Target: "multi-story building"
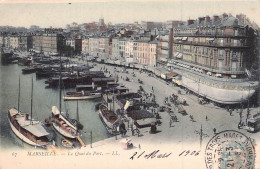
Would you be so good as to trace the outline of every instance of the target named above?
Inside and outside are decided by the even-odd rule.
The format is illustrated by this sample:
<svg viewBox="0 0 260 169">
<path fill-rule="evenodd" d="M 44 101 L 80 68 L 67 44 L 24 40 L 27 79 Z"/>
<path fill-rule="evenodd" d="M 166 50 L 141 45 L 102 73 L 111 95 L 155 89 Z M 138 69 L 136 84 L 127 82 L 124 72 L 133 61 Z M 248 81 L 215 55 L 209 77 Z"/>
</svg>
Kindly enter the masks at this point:
<svg viewBox="0 0 260 169">
<path fill-rule="evenodd" d="M 125 58 L 125 47 L 126 39 L 122 38 L 120 39 L 119 40 L 119 58 Z"/>
<path fill-rule="evenodd" d="M 1 32 L 0 33 L 0 45 L 1 47 L 4 46 L 4 41 L 5 33 Z"/>
<path fill-rule="evenodd" d="M 33 50 L 37 52 L 42 52 L 52 54 L 59 54 L 57 53 L 61 52 L 63 45 L 64 45 L 63 42 L 64 37 L 61 34 L 55 33 L 51 34 L 47 34 L 35 35 L 33 37 Z"/>
<path fill-rule="evenodd" d="M 152 30 L 156 28 L 161 29 L 165 26 L 164 25 L 162 22 L 154 22 L 146 21 L 142 21 L 141 23 L 142 29 L 147 30 Z"/>
<path fill-rule="evenodd" d="M 143 40 L 135 40 L 133 44 L 133 54 L 134 54 L 133 58 L 134 58 L 133 60 L 138 63 L 151 66 L 156 66 L 157 60 L 157 42 L 153 41 L 152 42 Z"/>
<path fill-rule="evenodd" d="M 120 57 L 119 43 L 119 37 L 116 37 L 112 38 L 112 54 L 111 58 L 115 59 L 119 59 L 121 56 Z"/>
<path fill-rule="evenodd" d="M 75 41 L 75 53 L 77 54 L 81 54 L 82 50 L 82 39 L 80 38 L 76 38 Z"/>
<path fill-rule="evenodd" d="M 158 46 L 157 41 L 152 41 L 152 42 L 148 39 L 142 39 L 134 40 L 134 38 L 124 38 L 114 37 L 112 40 L 112 57 L 118 59 L 123 59 L 128 63 L 139 63 L 144 65 L 155 66 L 157 61 L 157 52 L 158 54 L 157 47 Z"/>
<path fill-rule="evenodd" d="M 9 48 L 14 49 L 18 49 L 19 47 L 19 36 L 15 35 L 10 35 L 10 44 Z"/>
<path fill-rule="evenodd" d="M 102 57 L 108 58 L 109 56 L 109 44 L 111 40 L 111 38 L 109 37 L 100 37 L 99 40 L 99 48 L 98 53 L 99 51 L 99 56 Z"/>
<path fill-rule="evenodd" d="M 88 56 L 89 54 L 89 38 L 84 38 L 86 39 L 82 39 L 82 54 L 84 54 Z"/>
<path fill-rule="evenodd" d="M 30 35 L 21 35 L 17 38 L 19 38 L 19 50 L 26 51 L 30 51 L 28 50 L 32 49 L 33 45 L 32 36 Z"/>
<path fill-rule="evenodd" d="M 9 48 L 10 46 L 10 36 L 5 36 L 3 37 L 4 39 L 4 43 L 5 47 Z"/>
<path fill-rule="evenodd" d="M 203 97 L 222 104 L 235 104 L 247 101 L 255 92 L 258 86 L 258 82 L 249 79 L 250 73 L 245 67 L 245 63 L 253 60 L 255 56 L 252 54 L 255 35 L 255 30 L 244 24 L 231 15 L 224 14 L 220 16 L 214 16 L 211 19 L 209 16 L 197 18 L 199 20 L 188 20 L 187 24 L 174 28 L 173 55 L 173 59 L 169 61 L 167 65 L 169 69 L 173 68 L 173 70 L 179 74 L 179 78 L 174 81 L 179 85 L 181 85 Z"/>
<path fill-rule="evenodd" d="M 170 21 L 166 21 L 166 29 L 169 29 L 177 27 L 184 24 L 184 22 L 183 21 L 169 20 Z"/>
<path fill-rule="evenodd" d="M 161 56 L 158 56 L 158 61 L 167 61 L 167 59 L 171 59 L 172 57 L 172 53 L 173 37 L 173 29 L 171 29 L 167 32 L 160 33 L 158 40 L 159 41 L 161 42 L 159 43 L 158 47 L 160 51 L 161 52 L 157 52 L 159 53 L 157 54 Z"/>
<path fill-rule="evenodd" d="M 89 50 L 90 56 L 92 56 L 97 57 L 99 52 L 99 37 L 95 36 L 94 37 L 90 37 L 89 40 Z"/>
<path fill-rule="evenodd" d="M 222 17 L 216 16 L 211 20 L 209 16 L 199 18 L 198 21 L 188 20 L 188 24 L 178 27 L 174 29 L 174 58 L 196 65 L 202 66 L 206 69 L 211 71 L 220 72 L 224 72 L 229 76 L 240 71 L 243 71 L 243 61 L 248 52 L 249 47 L 247 43 L 248 39 L 246 26 L 234 17 L 223 14 Z"/>
<path fill-rule="evenodd" d="M 134 51 L 136 51 L 136 45 L 137 43 L 132 40 L 128 40 L 127 42 L 126 40 L 125 47 L 125 61 L 128 63 L 134 62 L 134 58 L 135 54 Z"/>
<path fill-rule="evenodd" d="M 72 47 L 75 51 L 75 39 L 66 39 L 66 45 Z"/>
</svg>

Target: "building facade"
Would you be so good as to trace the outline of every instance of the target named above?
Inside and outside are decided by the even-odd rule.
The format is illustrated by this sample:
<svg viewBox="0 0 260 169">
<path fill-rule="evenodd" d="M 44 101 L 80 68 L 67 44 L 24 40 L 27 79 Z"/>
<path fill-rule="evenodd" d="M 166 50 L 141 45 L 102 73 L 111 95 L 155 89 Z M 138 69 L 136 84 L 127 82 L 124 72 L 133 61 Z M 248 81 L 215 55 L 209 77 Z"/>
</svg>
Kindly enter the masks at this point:
<svg viewBox="0 0 260 169">
<path fill-rule="evenodd" d="M 9 43 L 9 48 L 14 49 L 18 49 L 19 47 L 19 36 L 15 35 L 11 35 L 9 40 L 10 42 L 9 41 L 10 45 Z"/>
<path fill-rule="evenodd" d="M 146 21 L 142 21 L 141 23 L 142 29 L 147 30 L 152 30 L 156 28 L 158 29 L 162 29 L 164 26 L 162 22 L 154 22 Z"/>
<path fill-rule="evenodd" d="M 36 52 L 42 52 L 51 54 L 52 53 L 57 54 L 61 51 L 64 44 L 63 43 L 64 38 L 61 34 L 57 34 L 53 33 L 55 34 L 48 34 L 34 35 L 33 38 L 33 50 Z"/>
<path fill-rule="evenodd" d="M 84 54 L 88 56 L 89 54 L 89 38 L 84 38 L 86 39 L 82 39 L 82 54 Z"/>
<path fill-rule="evenodd" d="M 98 57 L 99 47 L 99 37 L 90 37 L 89 40 L 89 52 L 91 56 Z"/>
<path fill-rule="evenodd" d="M 119 37 L 115 37 L 113 38 L 112 39 L 112 53 L 111 58 L 115 59 L 119 59 L 120 57 L 119 42 Z"/>
<path fill-rule="evenodd" d="M 33 44 L 32 36 L 30 35 L 21 35 L 18 37 L 19 43 L 19 50 L 25 51 L 29 51 L 31 48 L 32 50 Z"/>
<path fill-rule="evenodd" d="M 243 61 L 248 52 L 249 47 L 247 41 L 248 43 L 248 28 L 236 18 L 232 16 L 228 16 L 226 13 L 221 16 L 214 16 L 211 19 L 209 16 L 201 17 L 197 21 L 192 20 L 188 20 L 187 25 L 183 25 L 174 29 L 173 56 L 174 60 L 179 60 L 195 65 L 202 66 L 205 71 L 211 71 L 220 73 L 231 74 L 235 74 L 244 71 L 243 65 Z"/>
<path fill-rule="evenodd" d="M 66 45 L 72 47 L 75 51 L 75 39 L 66 39 Z"/>
<path fill-rule="evenodd" d="M 110 38 L 108 37 L 100 37 L 99 40 L 99 47 L 98 51 L 99 53 L 99 57 L 108 58 L 109 56 L 109 48 Z"/>
</svg>

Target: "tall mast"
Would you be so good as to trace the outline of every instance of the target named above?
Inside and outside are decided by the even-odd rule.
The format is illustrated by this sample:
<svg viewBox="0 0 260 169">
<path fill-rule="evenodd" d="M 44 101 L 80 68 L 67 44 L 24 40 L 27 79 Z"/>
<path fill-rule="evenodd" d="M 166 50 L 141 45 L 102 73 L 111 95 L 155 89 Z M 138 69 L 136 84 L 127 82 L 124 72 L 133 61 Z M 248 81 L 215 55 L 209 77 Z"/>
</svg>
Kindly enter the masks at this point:
<svg viewBox="0 0 260 169">
<path fill-rule="evenodd" d="M 19 76 L 19 86 L 18 99 L 18 112 L 19 114 L 20 102 L 20 73 Z"/>
<path fill-rule="evenodd" d="M 115 113 L 115 109 L 114 98 L 114 87 L 113 89 L 113 113 Z"/>
<path fill-rule="evenodd" d="M 76 119 L 79 123 L 79 117 L 78 104 L 78 99 L 77 101 L 77 113 L 76 116 L 77 114 Z"/>
<path fill-rule="evenodd" d="M 59 83 L 59 109 L 61 113 L 61 73 L 62 65 L 61 58 L 61 54 L 60 56 L 60 70 Z"/>
<path fill-rule="evenodd" d="M 32 79 L 31 92 L 31 116 L 30 121 L 32 124 L 32 113 L 33 99 L 33 77 L 32 75 Z"/>
</svg>

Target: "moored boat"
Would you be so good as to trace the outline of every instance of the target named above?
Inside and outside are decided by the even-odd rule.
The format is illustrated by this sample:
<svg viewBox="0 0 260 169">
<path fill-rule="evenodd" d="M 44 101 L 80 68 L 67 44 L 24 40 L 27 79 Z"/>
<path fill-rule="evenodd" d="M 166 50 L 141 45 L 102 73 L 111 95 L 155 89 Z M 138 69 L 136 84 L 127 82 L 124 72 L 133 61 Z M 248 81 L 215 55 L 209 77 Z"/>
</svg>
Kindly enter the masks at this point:
<svg viewBox="0 0 260 169">
<path fill-rule="evenodd" d="M 53 106 L 52 109 L 52 118 L 54 122 L 52 123 L 54 128 L 62 135 L 69 138 L 77 138 L 75 137 L 79 136 L 78 130 L 76 125 L 73 124 L 71 120 L 62 115 L 56 106 Z"/>
<path fill-rule="evenodd" d="M 50 143 L 48 138 L 49 134 L 45 129 L 40 121 L 34 120 L 28 115 L 30 114 L 24 114 L 20 112 L 18 112 L 18 110 L 14 108 L 8 110 L 8 118 L 11 128 L 15 135 L 23 141 L 30 145 L 39 147 L 43 147 L 48 145 Z"/>
<path fill-rule="evenodd" d="M 67 92 L 67 95 L 65 96 L 64 97 L 65 102 L 67 100 L 86 100 L 99 98 L 101 97 L 101 93 L 93 92 L 88 92 L 83 91 L 79 92 Z"/>
<path fill-rule="evenodd" d="M 30 145 L 38 147 L 47 148 L 48 145 L 50 145 L 49 138 L 48 139 L 49 134 L 46 130 L 41 122 L 36 120 L 32 119 L 32 115 L 33 109 L 32 111 L 33 95 L 33 79 L 32 82 L 31 105 L 31 116 L 28 114 L 21 113 L 19 110 L 20 94 L 20 76 L 19 78 L 19 85 L 18 104 L 18 110 L 14 108 L 8 110 L 8 117 L 9 123 L 14 134 L 24 142 L 25 142 Z"/>
<path fill-rule="evenodd" d="M 69 115 L 65 116 L 60 112 L 61 110 L 61 83 L 62 79 L 61 74 L 61 68 L 62 66 L 61 61 L 61 57 L 60 60 L 60 68 L 59 87 L 59 110 L 56 106 L 52 106 L 52 116 L 53 122 L 52 124 L 56 131 L 58 132 L 65 137 L 70 138 L 79 138 L 79 130 L 83 128 L 83 127 L 79 122 L 79 118 L 76 119 L 78 120 L 73 120 L 68 117 L 68 116 Z M 77 114 L 78 116 L 78 111 Z M 78 109 L 78 106 L 77 107 Z"/>
<path fill-rule="evenodd" d="M 99 107 L 99 116 L 104 124 L 105 124 L 106 129 L 107 129 L 110 134 L 115 134 L 116 132 L 116 127 L 118 126 L 119 122 L 119 117 L 112 111 L 108 110 L 107 106 L 106 106 L 103 104 L 102 103 Z"/>
<path fill-rule="evenodd" d="M 35 68 L 37 67 L 29 67 L 22 69 L 22 71 L 23 74 L 35 73 L 37 69 Z"/>
<path fill-rule="evenodd" d="M 73 143 L 70 141 L 66 139 L 62 139 L 61 142 L 62 146 L 66 147 L 67 148 L 72 148 L 73 147 Z"/>
</svg>

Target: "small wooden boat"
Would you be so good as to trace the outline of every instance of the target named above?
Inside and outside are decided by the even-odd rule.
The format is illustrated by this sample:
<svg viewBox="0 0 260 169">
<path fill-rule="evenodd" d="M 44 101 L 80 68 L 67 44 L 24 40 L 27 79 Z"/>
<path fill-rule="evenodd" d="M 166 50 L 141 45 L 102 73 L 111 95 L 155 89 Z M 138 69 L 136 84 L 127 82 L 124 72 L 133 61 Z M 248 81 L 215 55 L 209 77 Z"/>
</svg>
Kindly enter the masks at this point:
<svg viewBox="0 0 260 169">
<path fill-rule="evenodd" d="M 62 115 L 56 106 L 53 106 L 52 109 L 52 118 L 54 122 L 52 123 L 54 128 L 62 135 L 69 138 L 75 138 L 79 135 L 77 126 L 75 126 L 71 120 Z"/>
<path fill-rule="evenodd" d="M 28 67 L 23 69 L 22 70 L 23 75 L 24 74 L 35 73 L 36 71 L 36 67 Z"/>
<path fill-rule="evenodd" d="M 72 148 L 73 147 L 73 143 L 70 141 L 66 139 L 62 139 L 61 142 L 62 146 L 66 147 L 67 148 Z"/>
<path fill-rule="evenodd" d="M 45 126 L 49 127 L 52 123 L 50 119 L 48 118 L 46 118 L 45 121 Z"/>
<path fill-rule="evenodd" d="M 67 92 L 67 95 L 65 96 L 64 97 L 65 102 L 67 100 L 85 100 L 99 98 L 101 97 L 101 93 L 93 92 L 88 92 L 83 91 L 79 92 Z"/>
</svg>

